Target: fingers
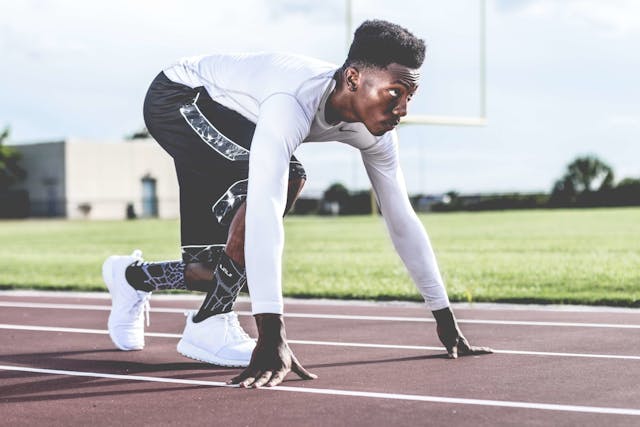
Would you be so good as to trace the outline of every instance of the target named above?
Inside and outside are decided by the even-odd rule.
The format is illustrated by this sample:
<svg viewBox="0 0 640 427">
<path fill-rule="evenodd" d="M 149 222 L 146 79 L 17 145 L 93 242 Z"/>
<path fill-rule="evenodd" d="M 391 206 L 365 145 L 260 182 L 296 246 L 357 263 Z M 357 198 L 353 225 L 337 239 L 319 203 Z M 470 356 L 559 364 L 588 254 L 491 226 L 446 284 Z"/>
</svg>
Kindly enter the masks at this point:
<svg viewBox="0 0 640 427">
<path fill-rule="evenodd" d="M 284 368 L 274 371 L 269 370 L 263 371 L 256 369 L 247 368 L 241 373 L 227 382 L 228 385 L 238 385 L 242 388 L 258 388 L 264 386 L 271 387 L 279 384 L 282 382 L 289 371 L 289 369 Z"/>
<path fill-rule="evenodd" d="M 249 377 L 247 378 L 238 384 L 242 388 L 250 388 L 253 384 L 255 381 L 255 377 Z"/>
<path fill-rule="evenodd" d="M 226 383 L 229 384 L 237 384 L 242 388 L 259 388 L 264 386 L 271 387 L 278 385 L 283 381 L 289 370 L 285 368 L 283 368 L 274 372 L 269 370 L 264 372 L 250 373 L 243 372 Z"/>
<path fill-rule="evenodd" d="M 254 373 L 245 371 L 244 372 L 228 381 L 227 384 L 230 385 L 238 385 L 242 388 L 256 388 L 261 386 L 268 381 L 271 377 L 271 371 L 269 371 L 262 373 L 259 371 Z"/>
<path fill-rule="evenodd" d="M 469 343 L 466 338 L 462 337 L 458 342 L 458 344 L 451 349 L 447 349 L 450 359 L 457 359 L 458 355 L 463 356 L 470 356 L 484 354 L 489 354 L 494 353 L 492 349 L 488 347 L 477 347 L 469 345 Z"/>
<path fill-rule="evenodd" d="M 491 348 L 487 347 L 483 347 L 471 346 L 470 348 L 469 346 L 468 354 L 475 355 L 487 354 L 491 354 L 494 352 Z"/>
<path fill-rule="evenodd" d="M 227 384 L 238 384 L 250 378 L 253 379 L 254 376 L 255 378 L 254 370 L 249 368 L 243 370 L 240 374 L 228 381 Z"/>
<path fill-rule="evenodd" d="M 457 359 L 458 357 L 458 348 L 459 344 L 463 341 L 458 338 L 460 337 L 456 337 L 451 345 L 446 347 L 449 359 Z"/>
<path fill-rule="evenodd" d="M 303 379 L 307 380 L 316 379 L 318 376 L 306 370 L 292 354 L 291 365 L 291 369 L 284 367 L 275 371 L 269 370 L 264 371 L 246 368 L 242 373 L 228 381 L 227 384 L 236 384 L 243 388 L 273 387 L 279 385 L 284 379 L 289 371 L 292 371 L 298 375 Z"/>
<path fill-rule="evenodd" d="M 271 380 L 272 376 L 272 371 L 268 370 L 261 375 L 251 384 L 248 385 L 255 388 L 258 388 L 262 386 L 270 380 Z"/>
<path fill-rule="evenodd" d="M 487 354 L 494 353 L 492 349 L 488 347 L 471 346 L 465 337 L 460 340 L 460 353 L 475 355 L 473 354 Z"/>
<path fill-rule="evenodd" d="M 271 387 L 279 385 L 284 379 L 284 378 L 288 372 L 284 369 L 283 369 L 276 371 L 271 378 L 271 379 L 266 385 L 267 387 Z"/>
<path fill-rule="evenodd" d="M 242 372 L 237 376 L 233 378 L 226 383 L 229 385 L 233 385 L 237 384 L 242 388 L 249 388 L 255 385 L 256 382 L 261 381 L 261 383 L 268 381 L 271 376 L 271 371 L 262 372 L 262 371 L 248 367 Z M 269 376 L 264 380 L 263 378 L 268 372 Z"/>
<path fill-rule="evenodd" d="M 448 357 L 451 359 L 457 359 L 458 357 L 458 345 L 454 346 L 450 349 L 448 349 Z"/>
<path fill-rule="evenodd" d="M 292 353 L 292 363 L 291 370 L 303 379 L 308 380 L 316 379 L 318 378 L 316 374 L 311 373 L 304 368 L 299 362 L 296 357 Z"/>
</svg>

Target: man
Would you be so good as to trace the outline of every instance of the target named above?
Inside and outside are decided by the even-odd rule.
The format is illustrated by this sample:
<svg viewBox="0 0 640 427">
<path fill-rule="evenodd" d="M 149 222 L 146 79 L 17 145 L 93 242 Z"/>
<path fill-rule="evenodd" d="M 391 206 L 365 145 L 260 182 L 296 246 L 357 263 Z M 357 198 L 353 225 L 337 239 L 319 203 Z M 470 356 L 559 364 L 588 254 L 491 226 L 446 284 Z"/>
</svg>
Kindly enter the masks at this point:
<svg viewBox="0 0 640 427">
<path fill-rule="evenodd" d="M 151 291 L 176 288 L 206 291 L 207 295 L 198 313 L 190 313 L 177 351 L 188 357 L 226 366 L 241 366 L 247 369 L 229 382 L 246 387 L 275 386 L 292 370 L 304 379 L 316 378 L 298 362 L 286 341 L 281 285 L 284 236 L 282 218 L 299 193 L 306 178 L 302 167 L 292 154 L 302 142 L 340 141 L 359 149 L 395 247 L 436 320 L 438 334 L 452 359 L 459 355 L 489 353 L 490 349 L 471 346 L 462 334 L 453 315 L 428 236 L 409 203 L 399 163 L 397 137 L 394 129 L 407 113 L 407 104 L 416 91 L 425 51 L 424 42 L 401 27 L 383 20 L 366 21 L 356 30 L 347 60 L 341 68 L 305 57 L 271 53 L 205 56 L 185 59 L 165 69 L 153 82 L 145 100 L 145 120 L 150 133 L 175 160 L 180 189 L 183 261 L 145 263 L 138 251 L 128 257 L 110 257 L 103 266 L 103 275 L 113 297 L 109 326 L 110 337 L 123 350 L 141 349 L 144 345 L 144 311 Z M 241 329 L 231 308 L 246 279 L 259 335 L 256 344 Z"/>
</svg>

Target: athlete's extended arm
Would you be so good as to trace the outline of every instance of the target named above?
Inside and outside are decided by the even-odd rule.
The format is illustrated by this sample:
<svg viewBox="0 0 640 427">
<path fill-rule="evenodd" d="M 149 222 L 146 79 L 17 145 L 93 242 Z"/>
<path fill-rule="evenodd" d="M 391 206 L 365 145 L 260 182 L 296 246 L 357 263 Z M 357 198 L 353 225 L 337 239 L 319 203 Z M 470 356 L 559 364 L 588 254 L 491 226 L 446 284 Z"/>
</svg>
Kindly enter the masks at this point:
<svg viewBox="0 0 640 427">
<path fill-rule="evenodd" d="M 395 131 L 383 137 L 388 139 L 380 141 L 377 145 L 368 150 L 363 151 L 363 158 L 367 172 L 375 191 L 386 224 L 395 248 L 408 270 L 413 280 L 436 320 L 438 336 L 447 350 L 449 357 L 455 358 L 459 355 L 491 353 L 490 349 L 482 347 L 472 347 L 462 334 L 452 313 L 445 288 L 429 238 L 422 224 L 415 213 L 409 201 L 403 176 L 399 164 Z"/>
<path fill-rule="evenodd" d="M 289 95 L 279 94 L 271 97 L 262 103 L 258 120 L 250 151 L 249 176 L 245 224 L 245 262 L 253 312 L 258 329 L 259 337 L 249 365 L 243 372 L 229 382 L 245 387 L 273 386 L 279 384 L 291 369 L 306 380 L 316 377 L 301 366 L 287 344 L 284 322 L 282 318 L 283 306 L 281 281 L 282 277 L 282 254 L 284 246 L 284 232 L 282 218 L 286 206 L 289 163 L 292 153 L 305 137 L 308 126 L 295 99 Z"/>
</svg>

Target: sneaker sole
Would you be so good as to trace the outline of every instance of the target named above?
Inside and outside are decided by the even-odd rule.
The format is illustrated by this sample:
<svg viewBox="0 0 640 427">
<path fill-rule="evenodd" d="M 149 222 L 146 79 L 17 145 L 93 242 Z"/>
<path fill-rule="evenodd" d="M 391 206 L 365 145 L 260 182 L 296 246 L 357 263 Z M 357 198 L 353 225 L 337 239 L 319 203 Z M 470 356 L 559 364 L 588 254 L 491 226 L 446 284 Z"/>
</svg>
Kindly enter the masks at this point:
<svg viewBox="0 0 640 427">
<path fill-rule="evenodd" d="M 249 364 L 248 362 L 224 359 L 213 356 L 209 353 L 198 347 L 182 339 L 181 339 L 177 346 L 177 351 L 184 356 L 196 360 L 220 366 L 229 367 L 246 368 Z"/>
<path fill-rule="evenodd" d="M 111 331 L 109 331 L 109 334 L 112 342 L 119 350 L 124 351 L 139 351 L 144 349 L 144 345 L 140 346 L 130 347 L 125 347 L 116 342 L 111 335 Z"/>
</svg>

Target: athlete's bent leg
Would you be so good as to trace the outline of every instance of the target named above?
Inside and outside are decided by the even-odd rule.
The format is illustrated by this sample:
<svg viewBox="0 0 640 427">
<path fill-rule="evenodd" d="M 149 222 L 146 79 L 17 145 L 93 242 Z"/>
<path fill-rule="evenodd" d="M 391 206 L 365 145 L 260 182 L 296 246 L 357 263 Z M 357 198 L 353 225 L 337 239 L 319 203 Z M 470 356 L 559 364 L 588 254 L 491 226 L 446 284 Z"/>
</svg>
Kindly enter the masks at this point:
<svg viewBox="0 0 640 427">
<path fill-rule="evenodd" d="M 212 286 L 214 265 L 218 262 L 222 245 L 198 248 L 198 257 L 186 253 L 183 247 L 183 260 L 177 260 L 154 262 L 147 262 L 141 259 L 137 260 L 126 268 L 125 275 L 127 283 L 137 290 L 146 292 L 170 290 L 186 290 L 208 292 Z"/>
<path fill-rule="evenodd" d="M 246 273 L 244 267 L 244 249 L 246 204 L 243 203 L 236 212 L 230 226 L 226 245 L 214 270 L 213 275 L 215 284 L 208 293 L 202 306 L 192 320 L 197 323 L 214 315 L 229 312 L 239 293 L 246 285 Z M 286 213 L 290 210 L 301 191 L 306 179 L 301 177 L 290 177 Z M 204 272 L 203 267 L 199 265 L 193 268 L 194 277 L 198 274 L 197 271 Z M 187 265 L 187 275 L 192 274 L 190 265 Z"/>
<path fill-rule="evenodd" d="M 134 289 L 146 292 L 169 290 L 189 290 L 207 292 L 214 290 L 218 284 L 214 282 L 216 268 L 220 263 L 219 255 L 211 254 L 204 256 L 202 251 L 213 250 L 205 248 L 199 250 L 198 256 L 192 261 L 199 261 L 185 263 L 185 260 L 177 260 L 157 262 L 144 262 L 141 258 L 125 269 L 126 280 Z M 229 233 L 224 252 L 238 266 L 233 268 L 240 271 L 244 265 L 244 249 L 245 215 L 246 206 L 244 202 L 237 211 L 229 227 Z M 290 212 L 304 185 L 305 179 L 300 177 L 292 177 L 289 184 L 286 212 Z M 203 256 L 208 259 L 203 261 Z M 214 310 L 212 314 L 217 314 Z"/>
</svg>

